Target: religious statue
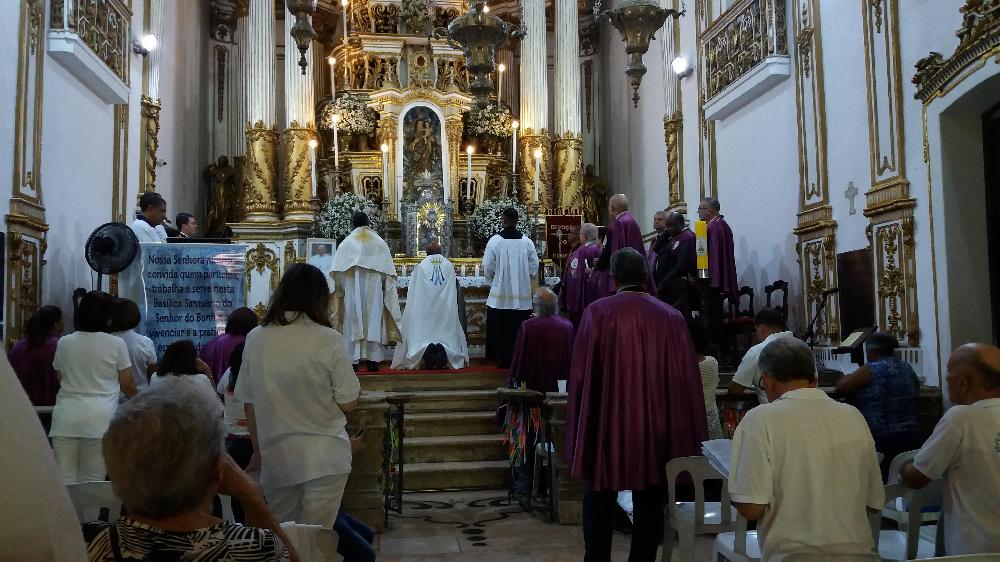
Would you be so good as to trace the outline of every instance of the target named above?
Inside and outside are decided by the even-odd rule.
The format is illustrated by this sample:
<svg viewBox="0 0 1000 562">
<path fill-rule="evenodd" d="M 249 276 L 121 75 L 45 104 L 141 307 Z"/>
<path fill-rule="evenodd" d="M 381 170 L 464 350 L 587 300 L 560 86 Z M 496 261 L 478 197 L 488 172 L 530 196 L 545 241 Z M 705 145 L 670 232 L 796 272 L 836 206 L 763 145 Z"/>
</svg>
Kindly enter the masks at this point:
<svg viewBox="0 0 1000 562">
<path fill-rule="evenodd" d="M 436 144 L 437 139 L 433 136 L 433 128 L 430 122 L 426 120 L 421 120 L 416 122 L 414 139 L 409 146 L 413 154 L 412 165 L 411 172 L 418 174 L 425 171 L 431 171 L 435 160 Z"/>
<path fill-rule="evenodd" d="M 594 174 L 594 165 L 588 164 L 585 169 L 579 207 L 584 211 L 585 220 L 590 221 L 598 221 L 605 216 L 608 196 L 607 186 L 602 182 L 600 177 Z"/>
<path fill-rule="evenodd" d="M 230 165 L 227 156 L 220 156 L 217 162 L 208 166 L 202 176 L 208 181 L 209 195 L 207 230 L 208 235 L 220 235 L 224 232 L 227 219 L 232 213 L 239 196 L 236 186 L 235 177 L 235 168 Z"/>
<path fill-rule="evenodd" d="M 400 88 L 400 84 L 397 71 L 397 65 L 396 60 L 391 58 L 386 60 L 385 78 L 383 82 L 383 87 L 388 88 Z"/>
</svg>

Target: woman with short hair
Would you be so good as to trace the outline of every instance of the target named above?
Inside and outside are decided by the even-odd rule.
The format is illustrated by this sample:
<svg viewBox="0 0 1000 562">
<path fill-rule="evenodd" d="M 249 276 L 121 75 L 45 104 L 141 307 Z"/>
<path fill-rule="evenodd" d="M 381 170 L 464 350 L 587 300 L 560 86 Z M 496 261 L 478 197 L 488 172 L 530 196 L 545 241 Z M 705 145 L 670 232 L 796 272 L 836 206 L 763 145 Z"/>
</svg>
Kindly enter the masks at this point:
<svg viewBox="0 0 1000 562">
<path fill-rule="evenodd" d="M 151 377 L 149 386 L 155 386 L 161 383 L 165 378 L 173 376 L 192 376 L 201 383 L 214 390 L 213 380 L 209 366 L 198 358 L 196 345 L 190 340 L 179 340 L 170 344 L 166 349 L 158 365 L 158 372 Z"/>
<path fill-rule="evenodd" d="M 354 408 L 360 392 L 360 385 L 341 334 L 331 327 L 328 313 L 329 291 L 324 273 L 310 264 L 296 264 L 285 273 L 273 294 L 262 324 L 247 336 L 241 369 L 235 388 L 235 399 L 243 402 L 249 429 L 254 445 L 254 457 L 248 469 L 260 468 L 262 485 L 272 511 L 279 520 L 321 525 L 330 529 L 334 524 L 351 467 L 351 445 L 347 434 L 345 413 Z"/>
<path fill-rule="evenodd" d="M 132 375 L 137 387 L 141 391 L 148 387 L 150 376 L 157 371 L 157 358 L 155 345 L 150 338 L 138 333 L 136 329 L 142 320 L 137 303 L 128 299 L 120 298 L 115 302 L 111 316 L 111 333 L 125 341 L 132 365 L 131 369 Z"/>
<path fill-rule="evenodd" d="M 60 387 L 53 412 L 50 433 L 56 461 L 66 484 L 105 479 L 105 466 L 100 447 L 100 441 L 117 407 L 120 391 L 128 398 L 136 394 L 137 388 L 132 377 L 127 347 L 123 340 L 105 331 L 109 329 L 114 298 L 104 292 L 92 291 L 81 297 L 74 320 L 78 331 L 60 338 L 53 361 Z"/>
<path fill-rule="evenodd" d="M 209 341 L 201 350 L 200 357 L 211 369 L 212 373 L 220 379 L 230 366 L 229 358 L 234 348 L 245 341 L 247 334 L 259 325 L 259 318 L 254 311 L 245 307 L 232 310 L 227 320 L 224 333 Z M 212 382 L 217 384 L 217 380 Z"/>
<path fill-rule="evenodd" d="M 90 562 L 109 562 L 119 560 L 232 560 L 285 561 L 289 556 L 275 520 L 269 516 L 260 493 L 234 465 L 223 449 L 224 429 L 221 404 L 213 393 L 190 377 L 169 377 L 120 407 L 103 438 L 103 449 L 113 490 L 126 506 L 128 514 L 111 523 L 95 522 L 84 525 L 84 537 L 88 544 L 88 554 Z M 215 493 L 229 493 L 254 508 L 253 517 L 269 529 L 255 528 L 221 520 L 209 513 Z"/>
<path fill-rule="evenodd" d="M 15 343 L 7 356 L 32 404 L 36 406 L 51 406 L 55 404 L 59 386 L 55 370 L 52 365 L 59 337 L 63 331 L 62 312 L 57 306 L 46 305 L 41 307 L 29 317 L 26 327 L 26 336 Z"/>
</svg>

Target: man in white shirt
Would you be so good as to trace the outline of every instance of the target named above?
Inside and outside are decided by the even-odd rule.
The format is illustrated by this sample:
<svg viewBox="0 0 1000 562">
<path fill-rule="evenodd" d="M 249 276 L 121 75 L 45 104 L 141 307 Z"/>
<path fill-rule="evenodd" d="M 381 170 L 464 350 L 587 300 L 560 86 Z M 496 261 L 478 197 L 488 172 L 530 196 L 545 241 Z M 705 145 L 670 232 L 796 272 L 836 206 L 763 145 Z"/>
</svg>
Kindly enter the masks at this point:
<svg viewBox="0 0 1000 562">
<path fill-rule="evenodd" d="M 760 404 L 768 404 L 768 399 L 761 385 L 761 373 L 758 366 L 758 358 L 763 349 L 770 343 L 778 339 L 787 338 L 795 339 L 793 333 L 785 328 L 785 319 L 780 312 L 772 308 L 764 308 L 755 315 L 756 329 L 755 333 L 759 343 L 747 350 L 728 388 L 729 394 L 741 394 L 747 387 L 754 387 Z"/>
<path fill-rule="evenodd" d="M 873 439 L 864 417 L 854 407 L 836 402 L 816 387 L 815 361 L 806 343 L 792 338 L 779 338 L 766 346 L 759 356 L 762 387 L 773 402 L 751 409 L 737 427 L 733 440 L 728 489 L 734 505 L 746 520 L 759 520 L 758 535 L 764 560 L 801 559 L 821 559 L 819 555 L 852 559 L 877 559 L 866 510 L 880 510 L 884 502 L 884 491 Z"/>
<path fill-rule="evenodd" d="M 130 227 L 140 243 L 166 243 L 167 233 L 163 225 L 167 210 L 166 202 L 160 195 L 154 192 L 143 193 L 139 200 L 139 205 L 141 213 L 132 223 Z M 140 310 L 144 310 L 146 301 L 142 279 L 143 267 L 140 250 L 129 266 L 119 274 L 119 296 L 133 301 L 139 306 Z"/>
<path fill-rule="evenodd" d="M 1000 552 L 1000 349 L 984 344 L 967 344 L 957 349 L 948 360 L 946 380 L 950 400 L 955 404 L 943 416 L 912 462 L 904 465 L 900 473 L 901 481 L 910 488 L 922 488 L 938 477 L 945 478 L 945 495 L 943 509 L 945 536 L 945 554 L 950 555 Z"/>
<path fill-rule="evenodd" d="M 516 228 L 519 217 L 515 208 L 507 208 L 502 213 L 503 230 L 488 241 L 482 262 L 485 277 L 492 284 L 487 301 L 487 331 L 486 358 L 497 362 L 499 368 L 509 368 L 512 359 L 514 343 L 521 323 L 530 317 L 532 309 L 533 281 L 538 272 L 539 262 L 534 243 Z"/>
<path fill-rule="evenodd" d="M 427 257 L 414 268 L 409 280 L 406 306 L 403 315 L 403 341 L 397 343 L 391 369 L 415 369 L 419 367 L 426 351 L 433 343 L 443 347 L 450 369 L 460 369 L 468 364 L 468 352 L 466 336 L 460 323 L 454 265 L 442 255 L 442 246 L 434 240 L 426 248 Z"/>
</svg>

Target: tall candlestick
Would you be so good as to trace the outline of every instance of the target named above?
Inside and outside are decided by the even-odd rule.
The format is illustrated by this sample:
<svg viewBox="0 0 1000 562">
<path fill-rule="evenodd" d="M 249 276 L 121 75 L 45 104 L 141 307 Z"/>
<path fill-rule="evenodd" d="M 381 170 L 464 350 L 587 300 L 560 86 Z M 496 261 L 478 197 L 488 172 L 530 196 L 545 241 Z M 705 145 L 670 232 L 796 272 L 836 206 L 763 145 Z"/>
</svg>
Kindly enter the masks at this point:
<svg viewBox="0 0 1000 562">
<path fill-rule="evenodd" d="M 334 138 L 335 160 L 335 169 L 339 171 L 339 150 L 338 133 L 338 129 L 339 115 L 334 114 L 332 119 L 333 123 Z"/>
<path fill-rule="evenodd" d="M 332 57 L 328 57 L 328 61 L 330 68 L 330 75 L 331 97 L 332 101 L 336 99 L 335 69 L 336 59 Z"/>
<path fill-rule="evenodd" d="M 468 145 L 466 150 L 467 154 L 467 180 L 466 195 L 467 199 L 471 199 L 472 171 L 472 156 L 474 149 L 472 145 Z"/>
<path fill-rule="evenodd" d="M 539 203 L 540 178 L 540 163 L 542 155 L 542 150 L 537 148 L 534 150 L 535 164 L 535 172 L 534 185 L 535 189 L 534 198 L 534 202 Z"/>
<path fill-rule="evenodd" d="M 497 94 L 497 98 L 498 106 L 501 106 L 503 77 L 503 73 L 506 69 L 504 64 L 502 62 L 498 67 Z"/>
<path fill-rule="evenodd" d="M 513 157 L 512 168 L 512 172 L 517 175 L 517 157 L 518 143 L 517 139 L 519 123 L 516 119 L 512 123 L 513 133 L 512 138 L 513 144 L 512 151 Z"/>
<path fill-rule="evenodd" d="M 314 138 L 309 141 L 311 180 L 311 188 L 312 198 L 316 199 L 318 193 L 316 159 L 316 148 L 318 143 Z"/>
</svg>

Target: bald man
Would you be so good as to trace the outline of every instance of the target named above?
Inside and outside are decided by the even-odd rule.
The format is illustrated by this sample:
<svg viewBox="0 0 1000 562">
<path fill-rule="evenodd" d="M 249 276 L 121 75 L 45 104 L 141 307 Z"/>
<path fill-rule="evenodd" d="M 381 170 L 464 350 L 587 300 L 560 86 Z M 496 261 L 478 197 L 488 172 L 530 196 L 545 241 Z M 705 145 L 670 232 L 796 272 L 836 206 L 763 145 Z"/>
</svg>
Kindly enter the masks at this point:
<svg viewBox="0 0 1000 562">
<path fill-rule="evenodd" d="M 905 464 L 900 471 L 900 479 L 904 485 L 918 490 L 938 478 L 944 478 L 945 496 L 942 515 L 945 521 L 945 554 L 952 555 L 1000 552 L 1000 349 L 986 344 L 966 344 L 955 350 L 948 361 L 946 381 L 949 398 L 954 404 L 941 419 L 912 462 Z"/>
<path fill-rule="evenodd" d="M 517 387 L 523 382 L 528 389 L 543 392 L 556 392 L 558 388 L 557 380 L 568 380 L 574 335 L 574 328 L 570 321 L 558 315 L 557 297 L 550 289 L 541 286 L 534 294 L 533 299 L 534 317 L 523 322 L 518 332 L 510 369 L 510 382 L 512 387 Z"/>
<path fill-rule="evenodd" d="M 610 222 L 606 234 L 601 255 L 594 269 L 593 276 L 598 298 L 611 295 L 614 289 L 610 274 L 610 259 L 612 254 L 625 247 L 630 247 L 645 256 L 645 249 L 640 229 L 634 217 L 629 211 L 629 200 L 625 194 L 615 194 L 609 200 L 608 209 Z M 654 293 L 654 285 L 650 274 L 648 288 L 650 293 Z"/>
<path fill-rule="evenodd" d="M 598 230 L 595 224 L 586 223 L 580 228 L 579 245 L 570 255 L 566 263 L 561 280 L 562 286 L 559 295 L 559 308 L 568 317 L 576 328 L 585 308 L 594 298 L 594 291 L 586 271 L 594 266 L 601 253 L 601 247 L 598 241 Z"/>
</svg>

